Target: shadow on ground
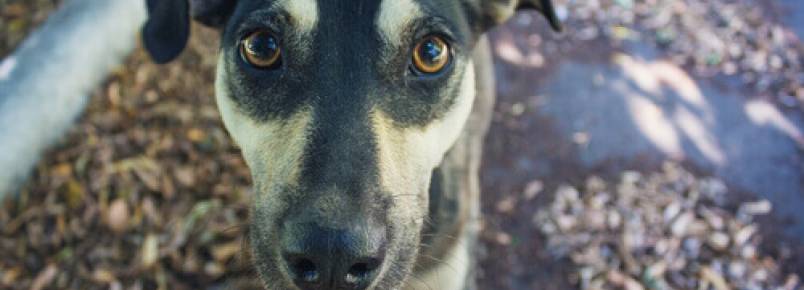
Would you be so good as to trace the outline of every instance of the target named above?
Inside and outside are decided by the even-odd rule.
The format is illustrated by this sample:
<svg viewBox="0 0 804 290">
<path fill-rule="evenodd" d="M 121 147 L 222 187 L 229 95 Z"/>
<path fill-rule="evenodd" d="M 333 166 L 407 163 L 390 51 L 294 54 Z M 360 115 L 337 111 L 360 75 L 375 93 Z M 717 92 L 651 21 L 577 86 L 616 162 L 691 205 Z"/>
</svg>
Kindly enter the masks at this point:
<svg viewBox="0 0 804 290">
<path fill-rule="evenodd" d="M 485 164 L 482 179 L 486 220 L 484 239 L 489 253 L 483 263 L 485 268 L 512 272 L 508 279 L 489 279 L 484 289 L 566 289 L 566 284 L 545 285 L 544 281 L 565 282 L 547 278 L 564 269 L 565 262 L 553 260 L 541 247 L 543 242 L 532 223 L 534 213 L 551 198 L 552 189 L 561 183 L 581 183 L 584 175 L 591 174 L 613 177 L 622 170 L 655 171 L 665 159 L 681 162 L 697 172 L 722 178 L 733 189 L 746 195 L 728 197 L 735 200 L 765 198 L 774 205 L 774 230 L 804 237 L 804 212 L 799 210 L 804 204 L 804 134 L 804 121 L 800 112 L 782 112 L 773 104 L 756 97 L 743 95 L 738 88 L 737 80 L 727 78 L 697 79 L 678 66 L 662 59 L 652 47 L 639 44 L 628 44 L 618 51 L 592 42 L 557 53 L 546 53 L 559 56 L 545 61 L 543 54 L 535 51 L 516 50 L 514 33 L 505 28 L 494 33 L 499 97 L 494 123 L 485 147 Z M 543 196 L 530 200 L 519 198 L 529 185 L 540 181 L 546 185 Z M 517 201 L 512 211 L 500 212 L 500 203 L 510 202 L 511 195 Z"/>
</svg>

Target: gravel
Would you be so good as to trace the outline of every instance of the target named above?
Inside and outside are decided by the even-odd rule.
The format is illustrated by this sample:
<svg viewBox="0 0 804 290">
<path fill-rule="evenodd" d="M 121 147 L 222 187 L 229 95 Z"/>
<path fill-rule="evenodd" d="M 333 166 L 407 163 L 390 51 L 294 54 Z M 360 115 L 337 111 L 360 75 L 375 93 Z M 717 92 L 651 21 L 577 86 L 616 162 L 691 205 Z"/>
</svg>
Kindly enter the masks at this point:
<svg viewBox="0 0 804 290">
<path fill-rule="evenodd" d="M 574 283 L 581 289 L 781 289 L 792 290 L 802 286 L 799 275 L 782 271 L 783 257 L 764 254 L 757 250 L 765 243 L 775 243 L 764 239 L 759 235 L 760 225 L 754 221 L 756 216 L 769 214 L 772 209 L 766 200 L 742 203 L 737 211 L 718 206 L 718 201 L 731 194 L 718 179 L 710 178 L 697 178 L 677 165 L 668 163 L 661 172 L 645 175 L 635 172 L 623 172 L 618 182 L 608 183 L 597 177 L 590 177 L 585 184 L 577 186 L 565 185 L 557 189 L 554 201 L 534 215 L 533 222 L 546 237 L 548 250 L 557 259 L 569 259 L 576 268 Z M 790 247 L 776 252 L 791 252 Z"/>
<path fill-rule="evenodd" d="M 544 33 L 522 41 L 525 46 L 538 47 L 545 55 L 538 54 L 538 59 L 553 59 L 561 50 L 580 46 L 591 41 L 602 41 L 618 49 L 626 49 L 635 43 L 650 43 L 660 49 L 664 57 L 694 73 L 699 77 L 725 80 L 729 83 L 738 85 L 750 97 L 770 100 L 785 109 L 799 111 L 804 110 L 804 46 L 793 28 L 785 25 L 780 18 L 786 13 L 778 1 L 764 0 L 719 0 L 713 1 L 685 0 L 557 0 L 559 12 L 566 24 L 566 31 L 560 35 Z M 537 23 L 541 31 L 547 31 L 541 21 L 533 21 L 532 17 L 519 17 L 516 26 L 532 26 Z"/>
</svg>

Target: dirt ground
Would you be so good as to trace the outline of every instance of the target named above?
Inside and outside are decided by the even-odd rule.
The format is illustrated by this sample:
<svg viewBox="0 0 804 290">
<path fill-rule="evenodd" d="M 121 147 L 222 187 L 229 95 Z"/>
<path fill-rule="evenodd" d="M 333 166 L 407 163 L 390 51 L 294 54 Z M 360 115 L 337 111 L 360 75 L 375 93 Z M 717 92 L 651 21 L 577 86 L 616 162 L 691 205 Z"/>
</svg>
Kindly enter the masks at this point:
<svg viewBox="0 0 804 290">
<path fill-rule="evenodd" d="M 217 32 L 196 25 L 189 47 L 176 62 L 163 66 L 153 65 L 140 48 L 94 94 L 85 114 L 67 136 L 43 159 L 18 197 L 0 204 L 0 289 L 223 289 L 227 287 L 247 289 L 253 283 L 237 283 L 254 279 L 242 237 L 248 219 L 251 194 L 249 172 L 222 125 L 214 102 L 213 87 Z M 578 255 L 600 246 L 593 243 L 583 243 L 562 256 L 555 253 L 555 241 L 571 241 L 588 229 L 576 226 L 553 235 L 535 215 L 555 206 L 565 183 L 579 190 L 583 200 L 608 190 L 594 190 L 588 180 L 597 175 L 612 185 L 620 184 L 624 171 L 658 172 L 659 176 L 673 176 L 675 171 L 656 166 L 616 163 L 590 170 L 570 161 L 574 148 L 552 142 L 551 120 L 536 114 L 522 114 L 520 106 L 531 101 L 532 88 L 544 81 L 544 77 L 564 59 L 602 61 L 623 46 L 624 26 L 647 31 L 648 41 L 663 47 L 663 52 L 692 72 L 704 76 L 738 65 L 735 74 L 746 74 L 745 90 L 755 90 L 785 110 L 801 110 L 804 98 L 800 77 L 789 71 L 801 70 L 801 57 L 797 54 L 783 60 L 784 65 L 770 73 L 758 72 L 759 66 L 741 68 L 741 56 L 712 56 L 720 51 L 713 47 L 705 57 L 689 53 L 701 47 L 682 45 L 693 42 L 686 33 L 691 24 L 673 17 L 673 33 L 644 24 L 659 16 L 647 10 L 630 16 L 621 14 L 625 7 L 639 11 L 666 1 L 600 1 L 613 15 L 584 14 L 590 7 L 573 7 L 566 34 L 552 35 L 543 25 L 514 23 L 492 32 L 492 41 L 540 51 L 511 63 L 512 53 L 496 45 L 499 99 L 491 132 L 487 139 L 482 176 L 484 226 L 478 289 L 692 289 L 677 281 L 711 272 L 713 282 L 700 289 L 779 289 L 799 289 L 804 249 L 800 243 L 763 228 L 774 220 L 738 219 L 741 202 L 757 198 L 750 193 L 741 193 L 742 199 L 718 205 L 704 198 L 692 202 L 695 219 L 705 219 L 697 210 L 724 212 L 721 217 L 733 223 L 735 231 L 758 225 L 760 234 L 751 233 L 744 247 L 757 247 L 759 252 L 743 257 L 742 252 L 722 251 L 712 255 L 683 256 L 709 270 L 713 260 L 746 264 L 751 273 L 764 272 L 762 282 L 729 276 L 728 270 L 698 271 L 688 267 L 667 271 L 668 286 L 656 286 L 641 278 L 648 270 L 629 271 L 617 261 L 578 259 Z M 0 0 L 0 56 L 4 56 L 59 3 L 54 0 Z M 673 198 L 688 200 L 688 194 L 708 173 L 688 166 L 689 179 Z M 778 18 L 774 5 L 760 6 L 756 17 Z M 531 147 L 533 141 L 555 150 L 549 156 L 537 155 Z M 587 280 L 584 276 L 595 262 L 606 270 Z M 646 249 L 625 250 L 638 258 L 656 256 Z M 672 236 L 672 225 L 682 218 L 672 215 L 667 222 L 668 230 L 658 235 Z M 614 226 L 603 233 L 616 236 L 626 230 Z M 755 35 L 734 32 L 747 39 L 745 52 Z M 694 234 L 683 234 L 675 240 L 692 241 Z M 649 181 L 637 187 L 650 196 Z M 607 280 L 596 288 L 583 281 Z M 666 45 L 668 34 L 682 39 Z M 667 211 L 669 202 L 651 210 Z M 788 44 L 780 43 L 778 48 L 788 54 Z M 757 1 L 714 1 L 729 4 Z M 582 27 L 598 27 L 595 34 Z M 521 17 L 513 21 L 532 21 Z"/>
</svg>

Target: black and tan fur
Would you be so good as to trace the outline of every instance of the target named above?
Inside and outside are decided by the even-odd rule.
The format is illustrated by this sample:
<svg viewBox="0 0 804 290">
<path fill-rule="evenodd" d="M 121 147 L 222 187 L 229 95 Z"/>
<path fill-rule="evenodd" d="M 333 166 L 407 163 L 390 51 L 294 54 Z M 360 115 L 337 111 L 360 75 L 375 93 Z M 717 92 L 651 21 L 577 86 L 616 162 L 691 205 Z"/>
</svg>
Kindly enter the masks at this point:
<svg viewBox="0 0 804 290">
<path fill-rule="evenodd" d="M 489 123 L 494 99 L 490 55 L 484 32 L 509 18 L 519 8 L 536 8 L 543 12 L 554 27 L 559 28 L 550 1 L 454 0 L 153 0 L 149 2 L 150 20 L 144 30 L 145 45 L 158 62 L 167 62 L 180 53 L 186 43 L 190 17 L 221 30 L 222 36 L 215 94 L 226 126 L 240 147 L 253 175 L 256 189 L 250 238 L 256 266 L 266 289 L 472 289 L 473 251 L 479 225 L 479 197 L 478 174 L 482 141 Z M 336 282 L 301 288 L 292 280 L 288 260 L 278 245 L 297 235 L 319 235 L 310 226 L 321 231 L 351 229 L 372 237 L 367 241 L 382 244 L 382 259 L 370 284 L 348 288 Z M 240 40 L 255 29 L 274 30 L 283 46 L 283 66 L 274 70 L 257 70 L 244 64 L 237 50 Z M 417 40 L 435 33 L 449 39 L 454 58 L 447 69 L 437 75 L 419 76 L 409 71 L 411 50 Z M 335 245 L 327 251 L 341 251 Z"/>
</svg>

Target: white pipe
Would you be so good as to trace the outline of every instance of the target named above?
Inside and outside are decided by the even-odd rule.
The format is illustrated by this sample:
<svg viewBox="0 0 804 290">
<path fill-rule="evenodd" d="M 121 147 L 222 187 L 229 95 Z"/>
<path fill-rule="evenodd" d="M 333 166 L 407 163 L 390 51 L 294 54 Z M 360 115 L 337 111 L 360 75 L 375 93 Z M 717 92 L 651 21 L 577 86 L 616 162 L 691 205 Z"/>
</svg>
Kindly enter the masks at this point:
<svg viewBox="0 0 804 290">
<path fill-rule="evenodd" d="M 0 62 L 0 201 L 8 194 L 14 192 L 29 174 L 45 150 L 62 136 L 84 110 L 91 92 L 102 82 L 115 66 L 120 64 L 136 45 L 138 32 L 147 15 L 143 0 L 67 0 L 58 11 L 54 12 L 41 27 L 34 32 L 9 56 Z"/>
</svg>

